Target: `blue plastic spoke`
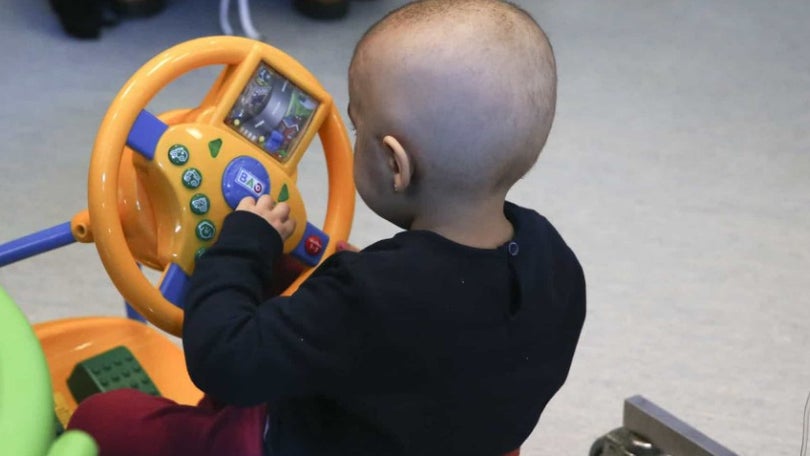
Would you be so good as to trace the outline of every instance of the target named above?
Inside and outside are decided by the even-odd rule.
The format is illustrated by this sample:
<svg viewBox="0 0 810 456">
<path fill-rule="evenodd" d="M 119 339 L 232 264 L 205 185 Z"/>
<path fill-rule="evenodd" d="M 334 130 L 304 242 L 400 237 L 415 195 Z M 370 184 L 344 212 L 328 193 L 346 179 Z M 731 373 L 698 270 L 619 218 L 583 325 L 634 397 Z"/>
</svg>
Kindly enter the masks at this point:
<svg viewBox="0 0 810 456">
<path fill-rule="evenodd" d="M 183 308 L 184 300 L 190 279 L 188 275 L 176 264 L 172 263 L 167 269 L 164 274 L 160 286 L 160 290 L 163 296 L 170 302 L 178 307 Z"/>
<path fill-rule="evenodd" d="M 153 160 L 158 143 L 164 132 L 168 129 L 168 125 L 163 122 L 155 116 L 143 109 L 136 119 L 128 136 L 126 143 L 128 146 L 149 160 Z"/>
<path fill-rule="evenodd" d="M 309 266 L 314 266 L 319 263 L 330 240 L 329 236 L 317 227 L 307 222 L 304 234 L 299 243 L 290 254 L 303 263 Z"/>
<path fill-rule="evenodd" d="M 145 323 L 147 320 L 133 307 L 129 303 L 125 301 L 125 306 L 126 314 L 128 318 L 133 320 L 143 322 Z"/>
<path fill-rule="evenodd" d="M 141 315 L 130 303 L 124 300 L 126 314 L 128 318 L 145 323 L 147 322 L 146 318 Z M 138 268 L 142 270 L 142 264 L 137 262 Z"/>
</svg>

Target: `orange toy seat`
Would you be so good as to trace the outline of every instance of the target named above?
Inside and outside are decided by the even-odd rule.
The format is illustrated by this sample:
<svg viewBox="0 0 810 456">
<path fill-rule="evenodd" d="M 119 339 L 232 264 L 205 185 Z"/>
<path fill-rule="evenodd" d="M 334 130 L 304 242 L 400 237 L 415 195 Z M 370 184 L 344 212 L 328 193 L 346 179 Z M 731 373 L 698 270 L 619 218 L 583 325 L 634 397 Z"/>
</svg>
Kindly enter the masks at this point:
<svg viewBox="0 0 810 456">
<path fill-rule="evenodd" d="M 34 330 L 43 348 L 52 380 L 55 407 L 57 416 L 62 424 L 66 425 L 77 405 L 67 385 L 67 380 L 76 364 L 96 355 L 120 345 L 126 346 L 138 360 L 163 396 L 182 404 L 195 405 L 204 395 L 194 386 L 187 373 L 182 349 L 161 333 L 149 326 L 134 320 L 118 317 L 87 317 L 57 320 L 34 325 Z"/>
</svg>

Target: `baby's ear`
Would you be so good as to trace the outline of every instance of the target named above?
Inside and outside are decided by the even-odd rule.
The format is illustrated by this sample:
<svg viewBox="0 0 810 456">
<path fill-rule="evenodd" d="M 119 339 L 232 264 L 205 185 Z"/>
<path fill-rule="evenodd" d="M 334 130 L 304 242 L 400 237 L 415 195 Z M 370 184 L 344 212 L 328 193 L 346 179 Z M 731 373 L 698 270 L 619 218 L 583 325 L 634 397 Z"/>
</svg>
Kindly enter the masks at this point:
<svg viewBox="0 0 810 456">
<path fill-rule="evenodd" d="M 394 191 L 398 193 L 406 190 L 410 186 L 413 169 L 410 157 L 402 145 L 399 140 L 390 135 L 383 138 L 383 142 L 388 152 L 388 165 L 392 174 Z"/>
</svg>

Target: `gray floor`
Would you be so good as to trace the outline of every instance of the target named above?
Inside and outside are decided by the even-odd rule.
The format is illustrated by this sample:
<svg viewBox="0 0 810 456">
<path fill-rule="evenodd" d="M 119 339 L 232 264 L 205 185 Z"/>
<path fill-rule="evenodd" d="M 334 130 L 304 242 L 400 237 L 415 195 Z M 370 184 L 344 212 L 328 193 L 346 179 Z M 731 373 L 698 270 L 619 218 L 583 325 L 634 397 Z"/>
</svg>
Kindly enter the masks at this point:
<svg viewBox="0 0 810 456">
<path fill-rule="evenodd" d="M 802 0 L 554 1 L 517 0 L 542 22 L 556 47 L 560 74 L 559 113 L 549 144 L 537 167 L 513 191 L 510 198 L 547 214 L 582 258 L 589 285 L 589 315 L 568 383 L 552 401 L 523 451 L 527 455 L 584 455 L 594 438 L 621 424 L 621 400 L 639 392 L 742 455 L 797 455 L 801 443 L 803 406 L 810 387 L 810 132 L 810 3 Z M 127 22 L 105 32 L 99 42 L 80 42 L 64 36 L 44 1 L 5 0 L 0 18 L 0 95 L 0 142 L 4 147 L 0 167 L 0 242 L 64 221 L 86 205 L 86 172 L 96 129 L 111 99 L 129 75 L 154 54 L 185 39 L 218 33 L 217 0 L 171 0 L 169 9 L 154 19 Z M 121 314 L 121 303 L 91 246 L 73 246 L 0 269 L 0 281 L 34 322 L 75 315 Z M 347 100 L 346 69 L 353 43 L 370 23 L 403 0 L 356 2 L 347 20 L 329 24 L 314 23 L 296 15 L 285 0 L 252 1 L 255 23 L 269 42 L 303 61 L 344 107 Z M 215 72 L 210 70 L 191 74 L 169 88 L 153 105 L 156 109 L 191 105 L 200 99 Z M 316 221 L 323 215 L 324 168 L 317 150 L 301 165 L 302 190 Z M 352 240 L 361 246 L 395 231 L 359 205 Z"/>
</svg>

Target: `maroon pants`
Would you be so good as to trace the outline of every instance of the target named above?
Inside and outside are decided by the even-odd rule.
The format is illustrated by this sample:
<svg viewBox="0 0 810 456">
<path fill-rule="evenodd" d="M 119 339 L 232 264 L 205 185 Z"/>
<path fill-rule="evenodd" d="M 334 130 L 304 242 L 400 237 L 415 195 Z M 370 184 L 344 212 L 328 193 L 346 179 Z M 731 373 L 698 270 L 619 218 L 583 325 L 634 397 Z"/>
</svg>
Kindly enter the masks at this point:
<svg viewBox="0 0 810 456">
<path fill-rule="evenodd" d="M 263 456 L 262 445 L 266 415 L 266 405 L 246 408 L 220 405 L 206 396 L 195 406 L 181 405 L 169 399 L 151 396 L 136 390 L 122 389 L 90 396 L 79 405 L 68 424 L 68 428 L 84 430 L 96 440 L 100 449 L 100 456 L 149 456 L 218 455 Z"/>
</svg>

